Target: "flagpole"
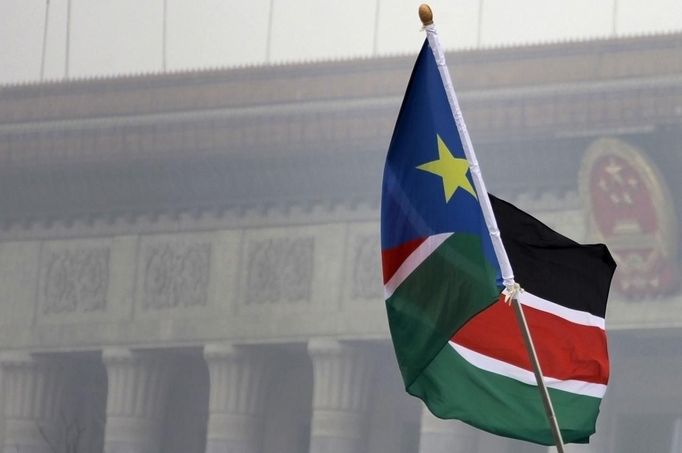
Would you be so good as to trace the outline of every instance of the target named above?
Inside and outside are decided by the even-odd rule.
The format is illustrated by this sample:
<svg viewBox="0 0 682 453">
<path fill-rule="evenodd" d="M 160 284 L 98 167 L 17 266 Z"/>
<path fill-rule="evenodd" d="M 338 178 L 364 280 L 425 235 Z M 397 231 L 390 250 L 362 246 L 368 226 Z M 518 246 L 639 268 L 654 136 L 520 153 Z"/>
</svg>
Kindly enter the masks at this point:
<svg viewBox="0 0 682 453">
<path fill-rule="evenodd" d="M 49 21 L 50 0 L 46 0 L 45 10 L 45 14 L 43 32 L 43 37 L 41 53 L 40 78 L 41 81 L 44 80 L 45 69 L 46 53 L 47 37 Z"/>
<path fill-rule="evenodd" d="M 268 18 L 266 39 L 265 62 L 270 64 L 271 54 L 272 36 L 272 32 L 274 8 L 274 0 L 270 0 L 270 3 L 268 13 Z"/>
<path fill-rule="evenodd" d="M 468 161 L 474 185 L 479 196 L 479 201 L 501 271 L 506 294 L 511 300 L 532 365 L 545 410 L 551 429 L 558 453 L 565 453 L 563 441 L 549 393 L 546 387 L 531 335 L 518 297 L 521 290 L 519 286 L 514 280 L 514 276 L 489 199 L 488 194 L 473 147 L 457 98 L 445 60 L 445 56 L 437 32 L 433 23 L 433 15 L 430 7 L 423 3 L 419 8 L 419 15 L 427 34 L 427 38 L 435 58 L 448 100 L 460 137 L 465 155 Z"/>
<path fill-rule="evenodd" d="M 522 307 L 517 297 L 512 297 L 512 303 L 525 345 L 529 354 L 533 368 L 534 373 L 540 392 L 547 417 L 550 424 L 558 453 L 564 453 L 564 448 L 563 441 L 549 393 L 545 384 L 541 368 L 524 313 Z"/>
<path fill-rule="evenodd" d="M 69 78 L 70 54 L 70 47 L 71 41 L 70 37 L 71 17 L 71 0 L 67 0 L 67 9 L 66 26 L 65 49 L 65 59 L 64 78 L 67 79 Z"/>
<path fill-rule="evenodd" d="M 162 71 L 165 72 L 167 71 L 167 8 L 167 0 L 163 0 L 162 5 Z"/>
</svg>

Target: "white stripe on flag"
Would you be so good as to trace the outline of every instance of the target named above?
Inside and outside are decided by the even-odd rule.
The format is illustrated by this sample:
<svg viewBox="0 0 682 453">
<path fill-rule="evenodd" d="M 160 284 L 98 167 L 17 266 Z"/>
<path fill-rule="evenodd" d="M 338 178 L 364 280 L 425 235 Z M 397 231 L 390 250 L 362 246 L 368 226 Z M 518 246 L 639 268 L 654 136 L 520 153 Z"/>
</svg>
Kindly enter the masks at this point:
<svg viewBox="0 0 682 453">
<path fill-rule="evenodd" d="M 413 271 L 454 233 L 441 233 L 429 237 L 422 242 L 404 261 L 389 280 L 384 286 L 385 299 L 390 298 L 394 292 Z"/>
<path fill-rule="evenodd" d="M 605 331 L 605 322 L 604 318 L 593 315 L 588 312 L 572 309 L 549 301 L 526 291 L 520 293 L 519 300 L 523 305 L 558 316 L 576 324 L 597 327 Z M 575 297 L 580 297 L 577 293 Z"/>
<path fill-rule="evenodd" d="M 483 370 L 510 378 L 529 385 L 538 386 L 534 373 L 503 361 L 489 357 L 469 349 L 450 341 L 449 344 L 461 357 L 472 365 Z M 572 393 L 577 394 L 600 398 L 604 396 L 606 389 L 606 385 L 586 382 L 577 380 L 561 380 L 546 376 L 545 375 L 544 380 L 547 387 Z"/>
</svg>

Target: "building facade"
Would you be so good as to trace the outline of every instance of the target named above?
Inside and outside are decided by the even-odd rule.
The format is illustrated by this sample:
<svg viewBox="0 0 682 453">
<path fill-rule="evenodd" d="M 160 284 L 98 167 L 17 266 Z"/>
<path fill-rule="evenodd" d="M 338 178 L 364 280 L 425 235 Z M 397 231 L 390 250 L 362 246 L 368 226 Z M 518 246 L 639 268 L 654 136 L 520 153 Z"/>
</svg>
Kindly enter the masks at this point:
<svg viewBox="0 0 682 453">
<path fill-rule="evenodd" d="M 150 75 L 0 87 L 0 431 L 3 453 L 169 453 L 532 452 L 546 449 L 481 433 L 458 422 L 442 422 L 423 412 L 420 402 L 404 394 L 389 340 L 380 275 L 378 218 L 382 164 L 414 58 L 402 57 Z M 677 227 L 682 205 L 682 34 L 459 52 L 447 57 L 489 189 L 578 241 L 606 241 L 619 264 L 607 315 L 613 377 L 591 446 L 568 451 L 603 452 L 682 451 L 682 392 L 675 378 L 682 373 L 682 314 Z"/>
</svg>

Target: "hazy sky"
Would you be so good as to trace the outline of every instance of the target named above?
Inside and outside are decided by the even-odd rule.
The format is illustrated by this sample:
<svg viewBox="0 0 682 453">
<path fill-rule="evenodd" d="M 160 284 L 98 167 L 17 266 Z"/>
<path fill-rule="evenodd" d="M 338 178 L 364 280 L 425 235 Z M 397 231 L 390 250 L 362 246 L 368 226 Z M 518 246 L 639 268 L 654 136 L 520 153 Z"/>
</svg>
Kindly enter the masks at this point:
<svg viewBox="0 0 682 453">
<path fill-rule="evenodd" d="M 416 12 L 419 1 L 405 0 L 256 0 L 238 2 L 229 0 L 167 0 L 167 69 L 172 70 L 200 67 L 230 66 L 265 63 L 268 48 L 268 23 L 272 4 L 272 22 L 269 53 L 271 62 L 296 61 L 371 55 L 376 47 L 377 54 L 416 53 L 423 38 Z M 607 36 L 613 32 L 614 0 L 432 0 L 436 23 L 446 48 L 463 48 L 477 46 L 479 5 L 483 5 L 481 45 L 490 46 Z M 162 22 L 163 0 L 72 0 L 69 75 L 74 77 L 160 71 L 162 67 Z M 39 79 L 46 0 L 0 0 L 0 84 Z M 617 0 L 616 27 L 620 35 L 682 30 L 682 0 Z M 67 0 L 50 0 L 45 71 L 46 79 L 64 78 L 65 70 Z"/>
</svg>

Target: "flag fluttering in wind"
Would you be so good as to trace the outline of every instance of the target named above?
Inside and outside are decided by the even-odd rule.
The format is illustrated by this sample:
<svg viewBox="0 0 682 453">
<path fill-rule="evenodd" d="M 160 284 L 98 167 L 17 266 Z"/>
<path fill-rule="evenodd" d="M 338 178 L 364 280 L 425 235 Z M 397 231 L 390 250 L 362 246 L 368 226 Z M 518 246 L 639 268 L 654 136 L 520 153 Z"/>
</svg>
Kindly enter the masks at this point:
<svg viewBox="0 0 682 453">
<path fill-rule="evenodd" d="M 395 127 L 384 170 L 381 216 L 382 259 L 387 313 L 397 359 L 407 392 L 422 399 L 433 414 L 441 418 L 455 418 L 492 433 L 547 445 L 554 442 L 522 335 L 511 307 L 504 301 L 503 275 L 481 206 L 483 194 L 477 191 L 463 147 L 460 129 L 453 120 L 453 111 L 432 48 L 427 40 L 418 56 Z M 595 430 L 596 419 L 610 374 L 604 321 L 609 285 L 616 266 L 605 245 L 581 245 L 556 233 L 531 216 L 500 199 L 489 197 L 514 274 L 524 290 L 518 295 L 530 329 L 564 441 L 584 443 Z"/>
</svg>

